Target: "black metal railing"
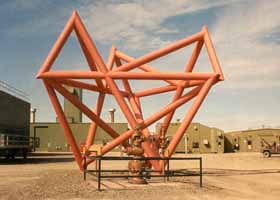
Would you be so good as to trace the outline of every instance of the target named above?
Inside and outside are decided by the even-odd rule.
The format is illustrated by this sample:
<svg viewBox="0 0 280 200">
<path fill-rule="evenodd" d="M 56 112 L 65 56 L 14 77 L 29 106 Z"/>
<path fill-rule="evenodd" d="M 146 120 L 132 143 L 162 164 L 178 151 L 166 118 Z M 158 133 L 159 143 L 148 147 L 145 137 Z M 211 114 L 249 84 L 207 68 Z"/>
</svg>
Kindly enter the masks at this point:
<svg viewBox="0 0 280 200">
<path fill-rule="evenodd" d="M 169 157 L 171 158 L 163 157 L 144 157 L 138 158 L 132 157 L 102 156 L 84 156 L 83 172 L 84 180 L 86 181 L 88 173 L 95 176 L 97 179 L 97 187 L 98 191 L 101 191 L 101 179 L 106 178 L 112 179 L 113 178 L 127 178 L 125 179 L 136 177 L 140 177 L 138 176 L 129 175 L 129 170 L 119 170 L 121 169 L 106 170 L 102 169 L 102 161 L 122 161 L 137 160 L 148 161 L 157 160 L 166 161 L 166 166 L 163 171 L 158 171 L 150 169 L 144 169 L 144 173 L 140 176 L 148 178 L 153 177 L 163 177 L 166 182 L 171 177 L 194 176 L 199 176 L 199 186 L 202 187 L 202 157 Z M 191 160 L 195 160 L 199 161 L 199 172 L 197 173 L 184 170 L 180 169 L 172 170 L 170 168 L 170 161 L 174 160 L 181 161 Z M 87 159 L 91 160 L 95 160 L 97 165 L 96 170 L 87 170 Z M 105 173 L 124 173 L 118 175 L 104 174 Z"/>
<path fill-rule="evenodd" d="M 35 147 L 39 147 L 39 145 L 40 141 L 38 137 L 31 137 L 23 135 L 19 135 L 9 134 L 0 133 L 0 147 L 3 148 L 20 148 L 24 147 L 33 149 Z"/>
</svg>

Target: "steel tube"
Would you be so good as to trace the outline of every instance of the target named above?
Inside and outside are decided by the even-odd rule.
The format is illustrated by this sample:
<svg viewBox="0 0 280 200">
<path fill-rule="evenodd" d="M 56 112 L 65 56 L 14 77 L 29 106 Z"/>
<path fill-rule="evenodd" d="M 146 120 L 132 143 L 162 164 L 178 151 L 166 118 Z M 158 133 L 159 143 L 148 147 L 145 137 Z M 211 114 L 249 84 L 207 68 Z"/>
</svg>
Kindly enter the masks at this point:
<svg viewBox="0 0 280 200">
<path fill-rule="evenodd" d="M 193 69 L 199 55 L 203 44 L 203 41 L 201 40 L 197 42 L 194 49 L 193 50 L 191 57 L 185 68 L 185 72 L 192 72 Z M 173 112 L 168 113 L 166 117 L 165 118 L 160 130 L 162 130 L 164 131 L 160 133 L 164 136 L 165 136 L 166 132 L 171 121 L 175 112 L 175 110 L 171 111 Z M 177 87 L 175 95 L 173 98 L 173 101 L 175 101 L 180 98 L 180 97 L 183 93 L 184 89 L 183 87 Z M 189 82 L 183 81 L 181 81 L 183 85 L 184 85 Z"/>
<path fill-rule="evenodd" d="M 78 165 L 82 169 L 81 153 L 71 131 L 56 94 L 58 92 L 91 119 L 92 123 L 89 129 L 85 147 L 89 148 L 93 142 L 98 125 L 115 139 L 103 147 L 101 151 L 102 155 L 119 145 L 123 144 L 129 152 L 128 138 L 131 137 L 136 129 L 140 129 L 142 134 L 146 137 L 150 136 L 148 128 L 149 126 L 165 116 L 162 126 L 164 129 L 164 134 L 173 117 L 175 110 L 180 106 L 197 96 L 164 153 L 165 156 L 170 157 L 173 153 L 188 126 L 201 105 L 210 89 L 215 83 L 224 79 L 224 77 L 214 48 L 207 27 L 203 27 L 201 31 L 195 34 L 171 44 L 165 47 L 135 59 L 117 50 L 115 46 L 112 45 L 106 65 L 80 18 L 77 12 L 73 13 L 51 50 L 38 73 L 37 78 L 43 79 L 47 91 L 59 120 L 64 131 L 65 136 L 70 145 Z M 82 50 L 89 67 L 89 71 L 50 71 L 51 67 L 68 38 L 74 29 Z M 180 73 L 172 72 L 161 72 L 146 64 L 167 54 L 175 51 L 193 43 L 195 43 L 189 60 L 185 66 L 185 72 Z M 120 135 L 100 118 L 101 110 L 103 106 L 104 100 L 106 94 L 112 94 L 116 100 L 124 115 L 128 122 L 131 129 Z M 154 95 L 172 91 L 176 90 L 175 95 L 170 103 L 159 111 L 144 119 L 141 108 L 140 97 Z M 94 111 L 89 108 L 67 90 L 63 85 L 68 85 L 72 87 L 85 89 L 99 93 L 98 99 Z M 196 63 L 204 43 L 214 72 L 210 73 L 193 72 Z M 137 91 L 132 90 L 129 80 L 160 80 L 168 83 L 169 85 Z M 158 156 L 158 149 L 152 147 L 149 142 L 145 141 L 137 147 L 143 147 L 145 156 L 152 157 Z M 151 160 L 155 169 L 164 170 L 165 164 Z M 71 79 L 93 79 L 96 83 L 92 84 Z M 121 79 L 125 88 L 124 91 L 120 90 L 116 82 Z M 184 88 L 196 87 L 184 95 Z M 142 70 L 141 72 L 134 71 L 135 68 Z M 85 166 L 92 161 L 87 160 Z M 122 64 L 122 60 L 127 63 Z M 117 67 L 113 68 L 115 63 Z"/>
<path fill-rule="evenodd" d="M 78 14 L 77 13 L 75 20 L 75 25 L 80 34 L 82 39 L 83 39 L 85 45 L 93 59 L 96 64 L 96 66 L 98 69 L 100 71 L 105 73 L 107 70 L 106 66 L 103 61 L 103 60 L 91 38 L 87 31 Z"/>
<path fill-rule="evenodd" d="M 124 79 L 122 81 L 126 92 L 130 94 L 129 95 L 128 99 L 133 112 L 134 112 L 135 117 L 138 124 L 140 124 L 143 122 L 143 118 L 141 108 L 139 104 L 138 106 L 128 80 Z M 153 149 L 151 148 L 151 144 L 149 141 L 146 141 L 142 142 L 142 148 L 144 149 L 145 155 L 146 156 L 150 157 L 154 157 L 159 156 L 159 153 Z M 148 128 L 147 127 L 143 129 L 142 128 L 142 133 L 147 139 L 150 135 Z M 156 161 L 150 161 L 152 165 L 155 169 L 160 169 L 159 163 Z M 121 62 L 119 58 L 116 58 L 115 60 L 118 67 L 121 65 Z"/>
<path fill-rule="evenodd" d="M 71 130 L 68 124 L 67 120 L 65 116 L 62 108 L 56 95 L 55 91 L 49 86 L 48 82 L 44 81 L 43 82 L 44 84 L 51 102 L 53 106 L 60 123 L 64 131 L 64 134 L 67 141 L 70 145 L 76 161 L 81 171 L 83 170 L 82 157 L 82 156 L 79 149 Z"/>
<path fill-rule="evenodd" d="M 117 48 L 113 45 L 111 48 L 107 64 L 108 71 L 111 71 L 112 70 L 115 59 L 116 49 Z"/>
<path fill-rule="evenodd" d="M 213 44 L 211 40 L 210 35 L 206 26 L 203 27 L 204 35 L 204 40 L 205 44 L 208 54 L 209 58 L 213 68 L 214 72 L 219 74 L 219 80 L 223 81 L 224 79 L 223 73 L 221 69 L 220 64 L 217 57 L 215 50 L 213 46 Z"/>
<path fill-rule="evenodd" d="M 191 56 L 186 66 L 185 67 L 185 71 L 188 72 L 192 72 L 193 69 L 200 53 L 204 42 L 202 41 L 204 40 L 201 40 L 197 42 L 194 48 Z"/>
<path fill-rule="evenodd" d="M 175 112 L 175 109 L 173 110 L 166 115 L 163 122 L 160 130 L 162 130 L 164 131 L 160 133 L 164 136 L 165 136 L 166 133 L 169 125 L 172 119 Z M 172 100 L 172 102 L 174 102 L 178 100 L 181 96 L 183 94 L 184 88 L 182 87 L 177 87 L 175 95 Z"/>
<path fill-rule="evenodd" d="M 81 47 L 83 51 L 86 58 L 88 64 L 92 72 L 93 71 L 97 71 L 97 68 L 93 58 L 90 53 L 86 47 L 85 42 L 84 44 L 84 39 L 81 34 L 79 29 L 75 26 L 74 25 L 74 29 L 78 39 Z M 96 83 L 100 88 L 104 88 L 104 86 L 102 80 L 98 79 L 95 79 Z"/>
<path fill-rule="evenodd" d="M 146 63 L 147 63 L 155 59 L 163 56 L 174 51 L 179 49 L 192 43 L 196 41 L 204 39 L 203 38 L 204 32 L 202 31 L 200 32 L 195 34 L 191 36 L 184 39 L 180 40 L 165 47 L 158 50 L 152 52 L 135 60 L 135 61 L 125 64 L 120 67 L 115 69 L 114 71 L 127 71 Z"/>
<path fill-rule="evenodd" d="M 89 148 L 93 143 L 95 138 L 97 127 L 97 123 L 94 121 L 92 121 L 88 131 L 88 133 L 86 141 L 86 148 Z M 97 116 L 100 117 L 101 112 L 103 105 L 105 97 L 105 94 L 101 93 L 100 93 L 98 97 L 98 99 L 95 107 L 95 111 L 94 111 Z"/>
<path fill-rule="evenodd" d="M 100 72 L 92 71 L 54 71 L 56 72 L 49 71 L 51 72 L 46 72 L 42 74 L 39 75 L 38 78 L 56 79 L 72 79 L 70 78 L 77 79 L 100 79 L 105 78 L 105 77 L 104 73 Z"/>
<path fill-rule="evenodd" d="M 199 86 L 198 86 L 185 95 L 181 97 L 176 101 L 169 104 L 158 112 L 154 114 L 148 118 L 143 122 L 143 127 L 149 126 L 167 114 L 173 110 L 177 108 L 190 100 L 195 97 L 198 93 L 201 87 Z"/>
<path fill-rule="evenodd" d="M 215 75 L 217 76 L 211 78 L 205 82 L 205 83 L 201 89 L 191 107 L 187 113 L 184 119 L 179 127 L 176 132 L 168 146 L 166 150 L 168 153 L 167 157 L 168 156 L 171 156 L 173 153 L 177 145 L 184 134 L 185 131 L 189 125 L 194 116 L 198 110 L 204 99 L 209 91 L 211 87 L 214 83 L 218 77 L 218 75 Z"/>
<path fill-rule="evenodd" d="M 72 14 L 72 15 L 65 26 L 63 31 L 62 32 L 59 36 L 53 47 L 49 53 L 43 64 L 40 69 L 37 75 L 38 76 L 39 76 L 43 73 L 49 71 L 51 67 L 62 48 L 72 31 L 74 26 L 74 23 L 77 13 L 75 10 Z"/>
<path fill-rule="evenodd" d="M 121 59 L 127 62 L 132 62 L 136 60 L 136 59 L 125 54 L 119 51 L 116 51 L 116 56 Z M 161 72 L 157 70 L 156 69 L 149 65 L 145 64 L 146 65 L 142 65 L 138 66 L 138 68 L 144 70 L 142 71 L 151 72 Z M 172 85 L 177 85 L 177 82 L 173 80 L 163 80 Z"/>
<path fill-rule="evenodd" d="M 138 97 L 151 96 L 149 95 L 159 94 L 164 92 L 168 92 L 176 90 L 177 86 L 170 85 L 166 85 L 168 86 L 165 86 L 154 88 L 144 90 L 136 92 L 135 91 L 135 96 Z"/>
<path fill-rule="evenodd" d="M 99 92 L 108 94 L 112 94 L 112 93 L 109 88 L 101 88 L 97 86 L 92 84 L 79 81 L 68 79 L 58 79 L 60 80 L 55 80 L 59 83 L 70 86 L 78 88 L 80 88 L 96 92 Z M 128 95 L 128 93 L 124 91 L 120 90 L 120 92 L 123 96 L 127 97 Z"/>
<path fill-rule="evenodd" d="M 62 84 L 77 88 L 80 88 L 96 92 L 102 92 L 102 89 L 101 89 L 97 86 L 93 84 L 83 82 L 69 79 L 58 79 L 60 80 L 55 80 L 58 82 Z"/>
<path fill-rule="evenodd" d="M 108 125 L 86 106 L 84 104 L 80 102 L 78 98 L 69 93 L 65 88 L 54 82 L 50 82 L 51 85 L 68 100 L 74 105 L 80 109 L 83 113 L 93 121 L 94 121 L 104 130 L 110 135 L 114 138 L 118 137 L 119 135 L 117 132 Z"/>
<path fill-rule="evenodd" d="M 132 129 L 129 130 L 123 133 L 116 138 L 112 141 L 111 142 L 106 144 L 102 149 L 101 152 L 102 152 L 101 154 L 103 155 L 115 148 L 117 146 L 128 140 L 134 132 L 134 130 Z"/>
<path fill-rule="evenodd" d="M 106 77 L 106 79 L 107 83 L 111 90 L 118 104 L 123 112 L 131 127 L 135 127 L 137 123 L 135 118 L 134 118 L 132 113 L 125 101 L 123 97 L 119 91 L 119 90 L 115 82 L 110 77 Z"/>
<path fill-rule="evenodd" d="M 216 74 L 210 73 L 192 73 L 186 72 L 182 73 L 168 72 L 163 72 L 159 73 L 153 72 L 110 72 L 109 71 L 108 76 L 114 79 L 125 79 L 144 80 L 165 80 L 169 79 L 176 80 L 206 80 L 214 76 Z"/>
</svg>

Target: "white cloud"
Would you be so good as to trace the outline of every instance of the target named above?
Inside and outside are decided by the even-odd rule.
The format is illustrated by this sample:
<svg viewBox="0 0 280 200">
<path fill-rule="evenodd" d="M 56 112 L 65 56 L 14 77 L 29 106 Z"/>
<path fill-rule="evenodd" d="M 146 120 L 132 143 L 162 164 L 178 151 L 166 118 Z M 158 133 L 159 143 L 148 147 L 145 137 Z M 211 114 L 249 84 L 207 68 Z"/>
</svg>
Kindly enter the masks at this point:
<svg viewBox="0 0 280 200">
<path fill-rule="evenodd" d="M 279 57 L 280 47 L 276 43 L 259 40 L 262 38 L 269 38 L 271 32 L 277 30 L 280 24 L 280 17 L 278 9 L 280 6 L 280 1 L 258 1 L 254 6 L 255 0 L 248 4 L 244 1 L 209 1 L 188 0 L 172 1 L 163 0 L 151 1 L 139 1 L 124 3 L 115 3 L 103 1 L 85 6 L 78 9 L 81 16 L 93 39 L 103 43 L 111 44 L 114 43 L 121 47 L 120 49 L 126 52 L 130 50 L 141 50 L 145 52 L 162 47 L 171 41 L 161 39 L 162 34 L 169 33 L 175 33 L 179 30 L 169 28 L 164 26 L 164 22 L 171 17 L 182 14 L 190 13 L 219 6 L 227 5 L 228 9 L 225 9 L 223 13 L 219 13 L 218 20 L 214 27 L 211 27 L 211 35 L 225 75 L 226 81 L 220 86 L 227 89 L 239 89 L 258 88 L 276 86 L 280 86 L 279 77 L 280 61 Z M 231 115 L 223 113 L 216 119 L 208 115 L 203 123 L 223 128 L 227 130 L 246 128 L 264 124 L 276 124 L 277 115 L 265 114 L 259 113 L 253 116 L 245 111 L 245 113 L 234 113 Z M 30 26 L 35 33 L 42 31 L 50 32 L 50 29 L 61 30 L 68 17 L 70 16 L 69 8 L 54 10 L 30 20 L 25 23 L 15 26 L 10 26 L 18 36 L 23 32 L 28 33 L 32 32 Z M 172 70 L 177 66 L 182 67 L 181 63 L 185 63 L 187 59 L 185 51 L 179 51 L 177 55 L 171 55 L 165 59 L 154 64 L 164 65 Z M 43 103 L 38 105 L 43 111 L 48 110 L 49 106 L 44 110 Z M 31 9 L 33 4 L 25 4 L 27 9 Z M 226 102 L 232 99 L 225 99 L 225 105 L 229 105 Z M 206 63 L 206 59 L 202 59 L 202 64 Z M 247 104 L 246 100 L 240 100 Z"/>
<path fill-rule="evenodd" d="M 119 3 L 117 4 L 104 1 L 84 7 L 80 10 L 85 18 L 85 22 L 93 38 L 103 42 L 105 41 L 109 43 L 120 41 L 123 43 L 120 45 L 127 49 L 132 49 L 137 50 L 141 49 L 148 50 L 156 48 L 165 45 L 167 41 L 163 41 L 159 35 L 163 33 L 173 33 L 178 31 L 163 26 L 163 22 L 170 17 L 185 13 L 189 13 L 217 6 L 220 6 L 228 3 L 231 1 L 207 1 L 185 0 L 176 1 L 166 0 L 160 0 L 156 1 L 137 1 L 126 3 Z"/>
<path fill-rule="evenodd" d="M 226 82 L 225 87 L 236 88 L 259 88 L 275 86 L 280 86 L 277 75 L 280 71 L 280 63 L 279 56 L 280 46 L 274 42 L 264 41 L 263 38 L 270 34 L 273 30 L 280 28 L 280 18 L 279 11 L 280 1 L 271 1 L 268 3 L 265 1 L 259 1 L 255 4 L 251 4 L 246 6 L 242 4 L 237 4 L 230 7 L 224 11 L 224 15 L 220 17 L 214 28 L 213 35 L 214 44 L 218 47 L 218 52 L 226 77 Z"/>
<path fill-rule="evenodd" d="M 179 30 L 166 28 L 163 24 L 165 20 L 173 16 L 189 13 L 218 6 L 228 5 L 224 12 L 220 15 L 211 34 L 226 77 L 226 81 L 223 87 L 232 89 L 245 88 L 260 88 L 280 85 L 278 78 L 280 61 L 278 58 L 280 47 L 272 42 L 266 42 L 261 39 L 268 37 L 270 33 L 279 27 L 280 16 L 278 9 L 280 5 L 280 1 L 270 1 L 270 3 L 263 1 L 254 1 L 254 3 L 238 1 L 195 1 L 191 0 L 177 1 L 172 1 L 163 0 L 159 1 L 139 1 L 115 4 L 116 3 L 100 2 L 80 9 L 86 24 L 93 38 L 93 39 L 110 44 L 115 43 L 123 50 L 142 50 L 147 52 L 165 45 L 171 41 L 162 39 L 160 34 L 167 33 L 175 33 Z M 164 61 L 166 63 L 171 63 L 175 65 L 186 59 L 175 55 Z M 201 62 L 206 63 L 206 61 Z"/>
</svg>

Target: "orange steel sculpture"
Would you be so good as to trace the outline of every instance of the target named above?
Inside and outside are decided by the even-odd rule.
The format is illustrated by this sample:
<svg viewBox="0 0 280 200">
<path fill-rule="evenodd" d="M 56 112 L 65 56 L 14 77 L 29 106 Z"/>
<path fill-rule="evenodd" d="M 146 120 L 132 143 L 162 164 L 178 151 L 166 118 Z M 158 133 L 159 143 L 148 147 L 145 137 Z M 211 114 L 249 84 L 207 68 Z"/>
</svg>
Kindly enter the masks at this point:
<svg viewBox="0 0 280 200">
<path fill-rule="evenodd" d="M 38 73 L 37 78 L 42 79 L 57 116 L 62 127 L 67 141 L 70 145 L 79 168 L 83 170 L 83 157 L 73 135 L 65 116 L 55 91 L 62 95 L 92 120 L 88 133 L 85 146 L 86 149 L 90 148 L 94 141 L 97 126 L 99 126 L 107 132 L 113 139 L 113 140 L 102 148 L 101 153 L 103 155 L 119 145 L 123 145 L 127 149 L 131 148 L 127 140 L 135 133 L 134 128 L 140 129 L 144 138 L 146 138 L 142 144 L 144 151 L 144 156 L 149 157 L 159 156 L 159 149 L 154 148 L 149 139 L 150 134 L 148 127 L 163 117 L 164 121 L 161 128 L 161 134 L 164 135 L 173 116 L 176 109 L 191 100 L 194 99 L 181 124 L 168 145 L 165 150 L 163 156 L 171 157 L 175 149 L 199 108 L 212 86 L 218 82 L 224 80 L 223 74 L 212 43 L 210 37 L 207 27 L 203 26 L 202 31 L 138 58 L 131 57 L 119 51 L 113 46 L 111 49 L 107 64 L 105 64 L 80 18 L 75 10 L 71 17 L 57 40 Z M 58 55 L 70 34 L 74 30 L 87 61 L 90 71 L 50 71 L 51 67 Z M 159 58 L 193 43 L 195 43 L 191 56 L 184 68 L 184 72 L 179 73 L 171 72 L 161 72 L 146 64 L 147 63 Z M 100 117 L 102 108 L 106 94 L 113 95 L 127 120 L 131 128 L 120 135 L 105 122 Z M 140 101 L 142 97 L 169 92 L 176 91 L 172 101 L 159 111 L 144 119 L 142 113 Z M 64 85 L 83 89 L 99 93 L 96 105 L 94 110 L 89 108 L 67 90 Z M 203 45 L 205 45 L 213 70 L 211 73 L 204 73 L 192 72 Z M 166 86 L 151 88 L 140 91 L 134 91 L 130 85 L 129 80 L 161 80 L 167 83 Z M 160 161 L 151 161 L 153 168 L 157 170 L 163 169 Z M 80 81 L 77 79 L 94 79 L 97 84 L 92 84 Z M 125 90 L 120 90 L 115 80 L 121 80 Z M 192 87 L 194 88 L 185 94 L 183 89 Z M 143 71 L 141 72 L 131 71 L 137 68 Z M 90 159 L 86 164 L 91 164 Z"/>
</svg>

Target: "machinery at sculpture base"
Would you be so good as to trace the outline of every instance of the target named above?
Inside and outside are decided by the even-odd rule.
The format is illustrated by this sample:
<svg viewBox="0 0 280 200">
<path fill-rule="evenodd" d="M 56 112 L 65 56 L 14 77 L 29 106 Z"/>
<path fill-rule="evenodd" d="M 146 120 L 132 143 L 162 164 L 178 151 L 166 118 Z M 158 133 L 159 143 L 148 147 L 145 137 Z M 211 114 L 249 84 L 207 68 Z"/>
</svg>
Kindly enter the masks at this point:
<svg viewBox="0 0 280 200">
<path fill-rule="evenodd" d="M 46 59 L 38 73 L 37 78 L 42 80 L 46 89 L 59 121 L 64 130 L 64 134 L 70 146 L 81 172 L 94 161 L 84 155 L 96 155 L 97 153 L 91 151 L 94 142 L 97 126 L 101 127 L 113 138 L 111 142 L 104 145 L 98 152 L 98 156 L 102 156 L 121 144 L 127 153 L 134 156 L 135 160 L 131 160 L 128 165 L 130 173 L 139 177 L 131 179 L 131 183 L 147 183 L 143 178 L 142 173 L 144 167 L 149 167 L 159 172 L 163 172 L 166 166 L 166 162 L 161 160 L 149 160 L 145 163 L 136 159 L 140 157 L 148 158 L 153 157 L 171 158 L 177 146 L 212 86 L 219 82 L 225 80 L 207 28 L 205 25 L 201 31 L 191 36 L 170 44 L 165 47 L 142 56 L 138 58 L 134 58 L 120 51 L 114 46 L 112 46 L 106 65 L 105 63 L 76 11 L 75 10 L 70 18 Z M 69 70 L 59 71 L 50 69 L 72 31 L 75 32 L 89 67 L 89 71 L 73 71 Z M 56 93 L 60 94 L 84 113 L 91 121 L 91 125 L 89 129 L 83 152 L 81 152 L 73 135 Z M 162 72 L 147 64 L 155 60 L 194 43 L 194 48 L 188 61 L 181 72 Z M 106 95 L 112 95 L 120 108 L 128 123 L 131 128 L 120 135 L 113 129 L 100 117 L 104 103 Z M 166 93 L 170 95 L 170 92 L 175 92 L 172 101 L 158 111 L 145 118 L 143 115 L 143 106 L 140 104 L 143 97 Z M 177 108 L 193 100 L 180 126 L 170 141 L 166 140 L 165 134 L 168 127 Z M 79 99 L 70 93 L 66 88 L 68 86 L 99 93 L 94 111 L 87 106 Z M 203 46 L 206 48 L 213 72 L 193 72 L 197 60 Z M 132 87 L 131 80 L 147 80 L 160 81 L 166 84 L 160 87 L 152 87 L 137 91 Z M 160 136 L 152 136 L 149 127 L 162 118 L 163 120 Z M 123 85 L 123 90 L 116 82 L 120 80 Z M 92 79 L 92 83 L 82 81 L 85 79 Z"/>
</svg>

